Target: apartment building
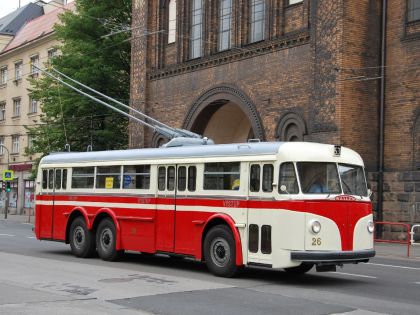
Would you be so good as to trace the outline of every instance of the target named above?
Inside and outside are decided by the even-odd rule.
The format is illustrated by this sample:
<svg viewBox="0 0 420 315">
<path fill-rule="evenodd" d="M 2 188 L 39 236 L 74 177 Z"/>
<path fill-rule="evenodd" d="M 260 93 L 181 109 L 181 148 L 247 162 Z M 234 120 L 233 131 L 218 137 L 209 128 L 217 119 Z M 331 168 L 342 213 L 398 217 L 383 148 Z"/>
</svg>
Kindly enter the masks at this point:
<svg viewBox="0 0 420 315">
<path fill-rule="evenodd" d="M 63 10 L 63 1 L 56 0 L 48 3 L 40 1 L 28 5 L 10 14 L 15 16 L 15 20 L 22 21 L 21 26 L 17 25 L 13 34 L 7 35 L 10 37 L 7 43 L 2 42 L 3 48 L 0 53 L 0 171 L 10 169 L 14 171 L 14 179 L 11 183 L 11 190 L 8 203 L 8 212 L 12 214 L 23 214 L 32 215 L 34 207 L 34 180 L 31 175 L 33 163 L 36 156 L 25 155 L 25 148 L 30 147 L 32 140 L 25 126 L 32 126 L 40 123 L 41 108 L 39 102 L 29 96 L 28 90 L 30 86 L 29 78 L 38 78 L 41 73 L 33 66 L 41 66 L 56 54 L 59 42 L 55 39 L 53 25 L 59 21 L 59 15 Z M 4 212 L 5 205 L 4 194 L 1 192 L 0 211 Z M 38 13 L 38 16 L 29 14 L 27 6 Z M 24 16 L 18 14 L 20 12 L 27 12 Z M 1 40 L 7 39 L 6 34 Z"/>
</svg>

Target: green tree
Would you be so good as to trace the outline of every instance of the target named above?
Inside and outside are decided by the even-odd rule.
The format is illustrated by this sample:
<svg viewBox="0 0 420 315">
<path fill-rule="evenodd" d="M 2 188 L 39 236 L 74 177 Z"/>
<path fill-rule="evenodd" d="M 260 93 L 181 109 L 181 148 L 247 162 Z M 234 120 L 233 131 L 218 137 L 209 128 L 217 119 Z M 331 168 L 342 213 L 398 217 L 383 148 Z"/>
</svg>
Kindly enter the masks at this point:
<svg viewBox="0 0 420 315">
<path fill-rule="evenodd" d="M 129 97 L 130 65 L 130 31 L 123 31 L 131 26 L 131 0 L 75 0 L 76 12 L 66 10 L 60 17 L 60 23 L 55 26 L 55 36 L 62 44 L 57 47 L 60 53 L 49 62 L 51 66 L 72 78 L 127 104 Z M 64 150 L 67 143 L 71 146 L 71 151 L 86 151 L 88 145 L 92 145 L 93 151 L 126 148 L 128 141 L 127 127 L 128 123 L 127 118 L 71 90 L 43 74 L 39 79 L 31 79 L 32 87 L 30 93 L 32 97 L 40 102 L 43 114 L 37 126 L 27 128 L 33 140 L 33 146 L 25 153 L 30 154 L 40 153 L 45 155 L 51 152 Z"/>
</svg>

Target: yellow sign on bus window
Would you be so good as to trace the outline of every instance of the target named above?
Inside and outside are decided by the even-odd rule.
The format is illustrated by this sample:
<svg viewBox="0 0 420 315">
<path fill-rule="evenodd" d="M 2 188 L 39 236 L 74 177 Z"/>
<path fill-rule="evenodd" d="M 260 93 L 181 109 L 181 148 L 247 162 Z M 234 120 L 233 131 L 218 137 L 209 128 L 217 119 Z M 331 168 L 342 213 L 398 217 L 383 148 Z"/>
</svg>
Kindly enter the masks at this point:
<svg viewBox="0 0 420 315">
<path fill-rule="evenodd" d="M 114 178 L 112 177 L 106 177 L 105 180 L 105 188 L 107 189 L 111 189 L 113 188 L 113 184 Z"/>
</svg>

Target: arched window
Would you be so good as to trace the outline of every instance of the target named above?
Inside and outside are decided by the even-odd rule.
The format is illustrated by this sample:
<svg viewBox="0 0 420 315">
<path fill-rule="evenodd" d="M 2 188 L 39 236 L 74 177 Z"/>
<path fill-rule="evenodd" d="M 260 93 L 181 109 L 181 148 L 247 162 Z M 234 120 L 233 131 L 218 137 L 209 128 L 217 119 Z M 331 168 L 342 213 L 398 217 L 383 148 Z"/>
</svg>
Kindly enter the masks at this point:
<svg viewBox="0 0 420 315">
<path fill-rule="evenodd" d="M 232 0 L 220 0 L 219 5 L 219 41 L 218 50 L 221 51 L 226 50 L 231 48 L 231 41 L 232 19 Z"/>
<path fill-rule="evenodd" d="M 169 8 L 168 17 L 168 44 L 173 43 L 176 41 L 176 13 L 177 15 L 176 8 L 176 0 L 170 0 L 168 8 Z"/>
<path fill-rule="evenodd" d="M 279 121 L 276 132 L 275 136 L 277 140 L 282 141 L 303 141 L 306 134 L 307 134 L 305 121 L 297 114 L 293 112 L 289 112 L 282 116 L 282 117 Z"/>
<path fill-rule="evenodd" d="M 265 19 L 265 0 L 251 0 L 250 3 L 249 30 L 250 28 L 250 41 L 251 43 L 263 40 L 264 39 Z"/>
<path fill-rule="evenodd" d="M 198 58 L 202 56 L 202 45 L 203 23 L 203 7 L 202 0 L 192 0 L 191 17 L 191 21 L 190 44 L 190 58 L 193 59 Z"/>
</svg>

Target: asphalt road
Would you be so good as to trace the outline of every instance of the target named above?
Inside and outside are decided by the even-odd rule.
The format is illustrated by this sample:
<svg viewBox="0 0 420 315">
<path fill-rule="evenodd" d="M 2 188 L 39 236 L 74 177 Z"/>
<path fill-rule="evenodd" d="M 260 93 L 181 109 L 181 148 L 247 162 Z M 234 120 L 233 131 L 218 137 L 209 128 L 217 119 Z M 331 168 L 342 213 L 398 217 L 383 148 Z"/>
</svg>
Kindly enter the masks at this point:
<svg viewBox="0 0 420 315">
<path fill-rule="evenodd" d="M 280 270 L 248 268 L 239 277 L 232 279 L 219 278 L 210 274 L 203 263 L 187 259 L 179 259 L 162 256 L 149 256 L 136 253 L 127 253 L 122 261 L 109 263 L 96 258 L 88 259 L 74 258 L 67 244 L 35 240 L 31 224 L 0 220 L 0 314 L 163 314 L 167 315 L 212 314 L 359 314 L 420 314 L 420 260 L 377 257 L 367 264 L 348 265 L 334 273 L 318 273 L 311 271 L 304 276 L 293 277 Z"/>
</svg>

